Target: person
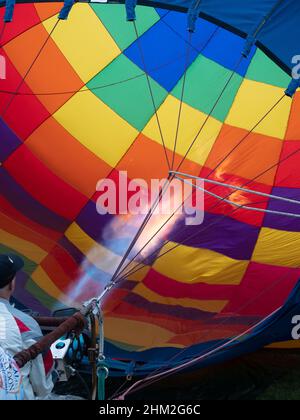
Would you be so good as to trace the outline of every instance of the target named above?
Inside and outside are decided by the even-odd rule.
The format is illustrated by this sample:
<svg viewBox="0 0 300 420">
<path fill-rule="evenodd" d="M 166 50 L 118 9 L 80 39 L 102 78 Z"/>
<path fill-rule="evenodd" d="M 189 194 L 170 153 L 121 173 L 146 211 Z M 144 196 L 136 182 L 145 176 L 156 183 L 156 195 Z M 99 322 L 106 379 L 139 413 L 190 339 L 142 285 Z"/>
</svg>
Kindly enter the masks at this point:
<svg viewBox="0 0 300 420">
<path fill-rule="evenodd" d="M 8 354 L 0 346 L 0 400 L 24 400 L 23 391 L 22 376 L 20 371 L 16 363 L 12 357 Z"/>
<path fill-rule="evenodd" d="M 0 346 L 5 353 L 12 357 L 19 352 L 28 348 L 35 343 L 43 336 L 40 328 L 36 321 L 30 316 L 18 310 L 10 304 L 10 300 L 13 295 L 16 285 L 16 274 L 24 268 L 24 263 L 22 259 L 15 255 L 2 255 L 0 257 Z M 27 400 L 42 399 L 50 395 L 53 388 L 52 374 L 54 366 L 52 355 L 50 349 L 47 353 L 40 355 L 34 360 L 26 364 L 21 370 L 23 390 L 23 399 Z"/>
</svg>

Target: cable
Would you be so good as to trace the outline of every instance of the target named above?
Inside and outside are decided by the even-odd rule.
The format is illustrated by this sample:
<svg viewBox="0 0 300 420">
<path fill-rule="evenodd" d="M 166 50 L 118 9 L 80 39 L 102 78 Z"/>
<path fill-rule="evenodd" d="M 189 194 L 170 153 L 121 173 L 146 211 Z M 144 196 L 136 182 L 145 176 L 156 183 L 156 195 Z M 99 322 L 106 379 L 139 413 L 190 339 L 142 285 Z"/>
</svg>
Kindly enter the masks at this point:
<svg viewBox="0 0 300 420">
<path fill-rule="evenodd" d="M 244 57 L 242 54 L 236 65 L 222 90 L 218 96 L 210 111 L 207 115 L 205 119 L 193 140 L 185 154 L 182 158 L 178 166 L 177 165 L 176 171 L 179 171 L 180 168 L 190 152 L 195 143 L 202 132 L 211 116 L 214 111 L 219 103 L 223 95 L 230 83 L 244 58 Z"/>
<path fill-rule="evenodd" d="M 300 214 L 289 213 L 287 212 L 282 212 L 274 210 L 265 209 L 261 208 L 251 207 L 244 205 L 243 209 L 246 210 L 260 212 L 268 214 L 284 216 L 299 218 L 300 218 Z M 210 190 L 206 190 L 203 188 L 192 183 L 185 179 L 175 176 L 176 179 L 180 180 L 185 183 L 203 192 L 205 192 L 209 195 L 220 200 L 224 199 L 222 197 L 214 193 Z M 236 206 L 238 206 L 238 204 L 230 200 L 225 199 L 222 201 L 224 202 L 231 205 Z"/>
<path fill-rule="evenodd" d="M 1 117 L 4 117 L 16 96 L 16 94 L 22 86 L 33 67 L 36 62 L 37 61 L 48 42 L 59 23 L 59 19 L 58 19 L 50 32 L 47 37 L 42 46 L 38 52 L 35 58 L 28 69 L 25 74 L 22 78 L 16 89 L 16 93 L 13 93 L 10 99 L 4 108 L 1 113 Z"/>
<path fill-rule="evenodd" d="M 189 64 L 190 59 L 191 45 L 190 45 L 192 37 L 192 33 L 190 30 L 189 35 L 189 41 L 187 45 L 186 57 L 182 87 L 180 99 L 179 109 L 176 128 L 174 144 L 173 152 L 172 157 L 171 168 L 173 170 L 175 157 L 178 138 L 181 119 L 181 117 L 183 102 L 185 89 L 187 72 Z"/>
<path fill-rule="evenodd" d="M 2 40 L 5 30 L 7 23 L 8 22 L 4 22 L 0 33 L 0 48 L 2 48 Z"/>
<path fill-rule="evenodd" d="M 91 400 L 91 393 L 89 387 L 86 382 L 82 376 L 77 370 L 78 369 L 74 369 L 73 373 L 76 375 L 82 384 L 86 393 L 87 399 L 90 400 Z"/>
<path fill-rule="evenodd" d="M 145 73 L 151 99 L 155 113 L 155 115 L 162 143 L 164 150 L 165 155 L 167 164 L 169 169 L 171 168 L 164 138 L 162 131 L 162 129 L 156 106 L 154 97 L 148 72 L 147 73 L 147 68 L 145 59 L 142 48 L 136 23 L 137 22 L 133 21 L 134 28 L 136 36 L 137 43 Z"/>
<path fill-rule="evenodd" d="M 279 104 L 283 99 L 285 95 L 283 95 L 280 99 L 276 101 L 276 102 L 255 125 L 251 129 L 249 133 L 247 133 L 247 135 L 243 137 L 239 143 L 240 144 L 249 136 L 250 132 L 253 132 L 264 120 Z M 247 186 L 260 176 L 262 176 L 262 174 L 258 174 L 255 178 L 248 181 L 244 184 L 241 186 L 243 187 Z M 219 204 L 228 198 L 229 198 L 232 193 L 232 192 L 229 194 L 220 201 L 221 202 L 216 204 L 218 205 Z M 174 216 L 178 210 L 177 208 L 172 214 L 165 224 Z M 272 169 L 273 169 L 274 166 L 278 166 L 280 163 L 279 161 L 277 164 L 272 166 L 273 167 L 266 170 L 263 172 L 265 173 Z M 128 266 L 128 265 L 132 263 L 132 261 L 130 261 L 130 263 L 125 266 L 124 268 L 125 270 Z M 177 170 L 172 172 L 174 173 L 173 174 L 179 171 Z M 214 168 L 210 173 L 210 174 L 214 172 Z M 211 210 L 211 208 L 210 207 L 207 211 Z M 183 203 L 182 204 L 187 200 L 185 199 Z M 154 233 L 154 237 L 156 236 Z M 211 207 L 214 208 L 215 206 Z M 235 148 L 237 147 L 236 145 Z M 300 147 L 299 150 L 300 152 Z M 159 231 L 161 230 L 160 228 Z M 158 258 L 160 257 L 159 255 Z"/>
<path fill-rule="evenodd" d="M 286 96 L 284 93 L 276 102 L 267 112 L 251 129 L 229 152 L 216 166 L 213 170 L 211 170 L 207 177 L 210 177 L 227 159 L 253 132 L 267 117 L 281 102 Z"/>
</svg>

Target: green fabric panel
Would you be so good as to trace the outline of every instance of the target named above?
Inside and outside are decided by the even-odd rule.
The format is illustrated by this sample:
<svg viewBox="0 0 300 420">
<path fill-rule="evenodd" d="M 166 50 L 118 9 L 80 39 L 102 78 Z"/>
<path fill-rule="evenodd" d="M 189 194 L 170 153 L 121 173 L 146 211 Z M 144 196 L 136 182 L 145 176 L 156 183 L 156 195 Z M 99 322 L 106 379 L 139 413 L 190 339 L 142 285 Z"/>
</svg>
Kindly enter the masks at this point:
<svg viewBox="0 0 300 420">
<path fill-rule="evenodd" d="M 26 285 L 26 290 L 45 306 L 45 307 L 51 311 L 52 311 L 59 308 L 63 308 L 66 306 L 56 300 L 52 297 L 50 296 L 44 291 L 30 278 L 28 281 Z"/>
<path fill-rule="evenodd" d="M 211 60 L 205 57 L 200 55 L 189 68 L 186 75 L 186 81 L 184 95 L 184 102 L 197 109 L 207 114 L 209 114 L 227 82 L 232 74 L 232 71 L 227 69 Z M 235 73 L 230 82 L 214 110 L 211 115 L 220 121 L 224 122 L 229 112 L 237 92 L 242 82 L 243 78 L 239 75 Z M 183 76 L 173 90 L 172 94 L 180 99 L 182 90 Z"/>
<path fill-rule="evenodd" d="M 136 40 L 136 34 L 132 22 L 127 22 L 126 17 L 125 5 L 110 4 L 108 8 L 106 4 L 92 4 L 90 5 L 107 29 L 121 50 L 125 49 Z M 139 35 L 141 35 L 157 22 L 160 18 L 155 9 L 138 5 L 136 9 L 137 18 L 136 23 Z M 114 19 L 111 18 L 113 13 Z"/>
<path fill-rule="evenodd" d="M 147 123 L 154 113 L 154 109 L 146 77 L 141 70 L 123 54 L 118 57 L 107 67 L 88 83 L 87 87 L 93 91 L 93 93 L 130 124 L 140 131 L 144 128 Z M 152 79 L 150 79 L 151 86 L 155 100 L 157 109 L 167 96 L 168 92 Z M 115 83 L 114 85 L 102 88 L 97 87 Z M 126 80 L 131 79 L 122 83 L 116 83 L 122 80 Z"/>
<path fill-rule="evenodd" d="M 280 87 L 285 88 L 289 85 L 291 78 L 276 64 L 265 55 L 261 50 L 257 49 L 257 51 L 251 62 L 245 77 L 251 80 L 273 85 Z"/>
</svg>

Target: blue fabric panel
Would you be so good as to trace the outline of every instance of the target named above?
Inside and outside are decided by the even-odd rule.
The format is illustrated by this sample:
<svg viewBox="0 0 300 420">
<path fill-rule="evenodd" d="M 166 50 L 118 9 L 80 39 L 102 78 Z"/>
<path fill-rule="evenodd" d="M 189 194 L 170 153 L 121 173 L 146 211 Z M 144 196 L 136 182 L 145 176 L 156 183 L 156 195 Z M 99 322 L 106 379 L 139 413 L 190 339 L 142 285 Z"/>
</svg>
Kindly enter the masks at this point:
<svg viewBox="0 0 300 420">
<path fill-rule="evenodd" d="M 199 19 L 196 32 L 192 34 L 191 43 L 195 49 L 200 53 L 209 41 L 210 42 L 217 32 L 217 26 L 203 19 Z M 168 26 L 181 37 L 188 42 L 190 38 L 189 33 L 187 30 L 187 15 L 182 13 L 174 12 L 170 12 L 161 20 Z"/>
<path fill-rule="evenodd" d="M 299 0 L 282 0 L 281 4 L 277 7 L 272 16 L 265 24 L 259 33 L 257 39 L 261 48 L 265 51 L 289 73 L 293 66 L 291 60 L 293 56 L 299 54 L 300 24 L 300 4 Z M 244 37 L 253 35 L 263 20 L 278 3 L 278 0 L 202 0 L 201 5 L 201 15 L 207 19 L 215 22 L 236 32 Z M 186 12 L 189 8 L 193 0 L 140 0 L 138 3 L 151 6 L 153 5 Z M 119 0 L 120 4 L 125 1 Z"/>
<path fill-rule="evenodd" d="M 234 69 L 241 56 L 245 44 L 245 40 L 238 36 L 226 30 L 219 28 L 216 34 L 204 50 L 203 55 L 210 59 L 231 70 Z M 243 60 L 240 65 L 237 72 L 242 76 L 245 76 L 256 49 L 257 48 L 253 47 L 251 52 L 247 59 Z"/>
<path fill-rule="evenodd" d="M 186 15 L 177 13 L 168 13 L 164 18 L 151 28 L 129 47 L 124 53 L 130 59 L 144 71 L 144 68 L 139 47 L 140 42 L 149 75 L 168 91 L 172 90 L 184 73 L 188 38 L 189 36 L 186 25 Z M 193 62 L 198 55 L 202 52 L 207 44 L 210 43 L 216 32 L 216 26 L 206 21 L 202 20 L 198 31 L 193 34 L 191 41 L 192 48 L 190 54 L 189 66 Z M 156 49 L 152 48 L 154 44 L 158 45 Z M 229 34 L 236 38 L 234 34 Z"/>
<path fill-rule="evenodd" d="M 124 52 L 126 56 L 142 69 L 144 71 L 144 67 L 139 48 L 139 42 L 140 42 L 144 57 L 147 71 L 151 77 L 167 90 L 171 91 L 183 74 L 185 67 L 186 42 L 171 29 L 161 21 L 160 21 L 136 41 Z M 192 50 L 190 56 L 190 65 L 198 55 L 198 51 Z M 153 49 L 153 45 L 157 45 L 157 49 Z M 161 66 L 161 68 L 157 70 Z"/>
<path fill-rule="evenodd" d="M 282 5 L 277 10 L 267 24 L 263 28 L 258 37 L 258 39 L 269 51 L 289 68 L 293 68 L 292 59 L 295 55 L 300 54 L 300 0 L 285 0 Z"/>
</svg>

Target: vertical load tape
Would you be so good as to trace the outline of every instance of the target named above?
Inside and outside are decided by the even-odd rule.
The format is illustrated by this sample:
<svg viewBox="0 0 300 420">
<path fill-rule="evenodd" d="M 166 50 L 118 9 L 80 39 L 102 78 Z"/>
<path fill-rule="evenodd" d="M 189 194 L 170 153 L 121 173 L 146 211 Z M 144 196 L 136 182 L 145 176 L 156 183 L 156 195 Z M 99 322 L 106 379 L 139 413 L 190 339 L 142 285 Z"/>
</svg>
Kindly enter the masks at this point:
<svg viewBox="0 0 300 420">
<path fill-rule="evenodd" d="M 293 78 L 290 83 L 288 87 L 285 92 L 286 96 L 287 96 L 292 98 L 296 92 L 299 87 L 300 89 L 300 78 L 298 79 Z"/>
<path fill-rule="evenodd" d="M 188 31 L 191 32 L 195 32 L 196 28 L 196 23 L 200 12 L 200 8 L 201 0 L 194 0 L 189 8 L 188 13 Z"/>
<path fill-rule="evenodd" d="M 127 21 L 132 21 L 136 20 L 136 16 L 135 9 L 137 4 L 137 0 L 126 0 L 125 2 L 127 18 Z"/>
<path fill-rule="evenodd" d="M 70 12 L 75 2 L 75 0 L 65 0 L 64 3 L 64 5 L 60 12 L 59 17 L 60 20 L 64 20 L 68 19 L 69 15 Z"/>
<path fill-rule="evenodd" d="M 6 5 L 5 9 L 4 22 L 11 22 L 13 19 L 14 10 L 15 6 L 16 0 L 6 0 Z"/>
</svg>

